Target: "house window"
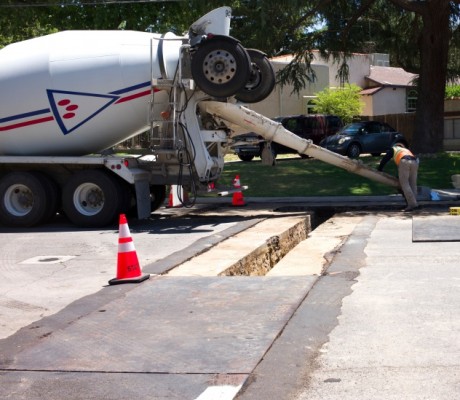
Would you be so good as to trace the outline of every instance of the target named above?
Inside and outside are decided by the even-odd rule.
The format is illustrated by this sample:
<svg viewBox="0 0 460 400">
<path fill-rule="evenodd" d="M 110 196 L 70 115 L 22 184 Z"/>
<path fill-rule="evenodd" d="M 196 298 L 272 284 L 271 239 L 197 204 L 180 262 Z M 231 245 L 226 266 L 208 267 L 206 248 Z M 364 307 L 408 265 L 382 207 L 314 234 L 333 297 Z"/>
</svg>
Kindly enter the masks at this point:
<svg viewBox="0 0 460 400">
<path fill-rule="evenodd" d="M 412 89 L 408 91 L 407 96 L 407 107 L 406 111 L 409 112 L 414 112 L 416 111 L 416 107 L 418 95 L 417 91 L 413 89 Z"/>
</svg>

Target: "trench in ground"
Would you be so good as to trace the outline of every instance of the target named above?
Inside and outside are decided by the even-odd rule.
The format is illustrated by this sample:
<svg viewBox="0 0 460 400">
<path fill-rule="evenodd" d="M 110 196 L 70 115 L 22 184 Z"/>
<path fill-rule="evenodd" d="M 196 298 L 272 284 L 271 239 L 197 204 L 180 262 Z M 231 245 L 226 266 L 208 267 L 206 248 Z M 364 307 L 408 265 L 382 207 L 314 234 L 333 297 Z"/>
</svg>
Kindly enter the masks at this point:
<svg viewBox="0 0 460 400">
<path fill-rule="evenodd" d="M 297 206 L 290 206 L 277 209 L 278 212 L 294 212 L 298 213 L 305 212 L 305 219 L 298 223 L 279 235 L 273 236 L 266 239 L 265 243 L 243 257 L 224 271 L 219 274 L 219 276 L 265 276 L 270 270 L 274 268 L 279 261 L 303 240 L 307 239 L 309 233 L 313 231 L 320 225 L 325 222 L 335 214 L 335 210 L 328 208 L 319 208 L 313 211 L 309 209 Z"/>
</svg>

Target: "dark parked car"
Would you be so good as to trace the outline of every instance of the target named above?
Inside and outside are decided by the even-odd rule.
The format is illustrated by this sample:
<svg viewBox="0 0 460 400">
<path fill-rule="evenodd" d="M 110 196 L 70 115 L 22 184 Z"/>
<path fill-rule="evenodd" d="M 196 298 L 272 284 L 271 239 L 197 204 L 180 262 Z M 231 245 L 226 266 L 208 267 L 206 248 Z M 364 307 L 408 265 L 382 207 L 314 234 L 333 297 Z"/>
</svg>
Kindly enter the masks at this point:
<svg viewBox="0 0 460 400">
<path fill-rule="evenodd" d="M 327 137 L 320 142 L 321 146 L 339 154 L 346 155 L 351 158 L 356 158 L 363 153 L 370 153 L 374 156 L 378 156 L 386 151 L 396 142 L 404 143 L 407 147 L 407 142 L 402 134 L 398 132 L 388 124 L 376 121 L 366 121 L 348 124 L 335 135 Z"/>
<path fill-rule="evenodd" d="M 328 136 L 336 133 L 339 129 L 343 127 L 343 123 L 340 117 L 332 115 L 296 115 L 274 118 L 273 120 L 279 122 L 288 130 L 303 138 L 312 140 L 314 144 L 319 144 L 322 139 Z M 235 152 L 242 161 L 250 161 L 255 157 L 260 156 L 266 142 L 262 137 L 254 133 L 249 133 L 235 137 L 237 144 L 234 148 Z M 271 149 L 275 157 L 279 154 L 295 153 L 295 150 L 273 142 L 271 145 Z"/>
</svg>

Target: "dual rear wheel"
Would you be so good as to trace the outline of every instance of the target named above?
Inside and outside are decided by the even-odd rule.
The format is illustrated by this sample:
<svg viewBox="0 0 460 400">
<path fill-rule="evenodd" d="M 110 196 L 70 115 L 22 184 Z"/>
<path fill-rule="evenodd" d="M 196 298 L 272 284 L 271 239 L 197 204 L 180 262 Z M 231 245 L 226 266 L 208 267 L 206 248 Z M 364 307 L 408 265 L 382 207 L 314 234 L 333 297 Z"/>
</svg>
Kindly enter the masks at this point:
<svg viewBox="0 0 460 400">
<path fill-rule="evenodd" d="M 47 222 L 56 214 L 59 204 L 59 192 L 57 184 L 44 174 L 37 172 L 11 172 L 0 178 L 0 223 L 8 226 L 19 227 L 28 227 Z"/>
<path fill-rule="evenodd" d="M 116 221 L 119 214 L 135 210 L 135 198 L 132 189 L 115 176 L 103 170 L 93 169 L 95 170 L 83 170 L 75 173 L 66 181 L 61 190 L 55 182 L 47 175 L 38 171 L 11 172 L 0 178 L 0 223 L 7 226 L 16 227 L 30 227 L 49 222 L 61 209 L 73 224 L 84 227 L 101 227 L 106 226 Z M 151 210 L 155 210 L 163 204 L 166 194 L 166 189 L 164 185 L 151 185 Z"/>
</svg>

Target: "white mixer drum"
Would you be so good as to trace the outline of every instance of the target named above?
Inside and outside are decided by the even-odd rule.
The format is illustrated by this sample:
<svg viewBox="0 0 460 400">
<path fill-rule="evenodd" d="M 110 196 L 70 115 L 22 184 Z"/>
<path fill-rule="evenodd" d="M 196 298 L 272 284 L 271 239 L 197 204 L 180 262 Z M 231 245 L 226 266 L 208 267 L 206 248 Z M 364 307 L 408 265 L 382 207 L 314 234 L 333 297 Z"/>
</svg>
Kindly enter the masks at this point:
<svg viewBox="0 0 460 400">
<path fill-rule="evenodd" d="M 177 66 L 182 39 L 170 33 L 165 35 L 168 40 L 162 43 L 161 61 L 158 55 L 162 35 L 143 32 L 125 31 L 66 31 L 9 45 L 0 51 L 0 155 L 83 155 L 103 150 L 146 130 L 149 125 L 149 103 L 151 99 L 151 78 L 165 78 L 164 74 L 173 75 Z M 168 103 L 167 92 L 161 91 L 154 94 L 154 111 L 161 112 Z"/>
</svg>

